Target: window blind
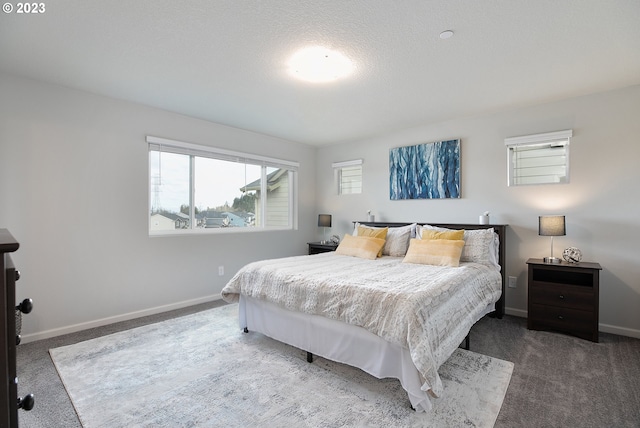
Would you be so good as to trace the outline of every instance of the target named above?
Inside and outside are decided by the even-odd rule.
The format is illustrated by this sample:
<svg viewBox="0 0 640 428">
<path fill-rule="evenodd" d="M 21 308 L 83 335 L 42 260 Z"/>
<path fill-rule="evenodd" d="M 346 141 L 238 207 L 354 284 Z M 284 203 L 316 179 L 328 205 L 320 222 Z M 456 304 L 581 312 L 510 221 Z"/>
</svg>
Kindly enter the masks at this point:
<svg viewBox="0 0 640 428">
<path fill-rule="evenodd" d="M 572 130 L 554 132 L 513 137 L 504 140 L 508 150 L 508 186 L 517 185 L 540 184 L 568 183 L 569 177 L 569 147 Z"/>
</svg>

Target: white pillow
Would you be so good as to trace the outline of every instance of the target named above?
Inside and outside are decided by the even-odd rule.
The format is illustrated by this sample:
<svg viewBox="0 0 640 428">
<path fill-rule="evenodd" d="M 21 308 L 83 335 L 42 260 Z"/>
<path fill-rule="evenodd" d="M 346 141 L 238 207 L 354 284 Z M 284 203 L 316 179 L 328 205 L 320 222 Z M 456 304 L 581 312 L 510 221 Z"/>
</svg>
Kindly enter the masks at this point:
<svg viewBox="0 0 640 428">
<path fill-rule="evenodd" d="M 381 254 L 390 256 L 401 257 L 405 256 L 409 246 L 410 239 L 415 237 L 415 233 L 417 224 L 415 223 L 409 225 L 397 227 L 389 227 L 387 232 L 386 241 Z M 355 223 L 353 235 L 357 237 L 358 228 L 359 226 L 373 229 L 382 229 L 379 227 L 368 226 Z"/>
<path fill-rule="evenodd" d="M 493 242 L 492 247 L 489 254 L 490 263 L 497 268 L 498 271 L 500 271 L 501 267 L 499 263 L 499 255 L 500 239 L 497 233 L 495 233 Z"/>
<path fill-rule="evenodd" d="M 465 230 L 463 238 L 465 242 L 460 260 L 464 262 L 473 262 L 493 266 L 500 271 L 500 266 L 498 263 L 499 239 L 493 228 L 487 228 L 489 229 Z M 421 237 L 422 228 L 442 231 L 451 229 L 426 225 L 418 226 L 417 233 Z"/>
</svg>

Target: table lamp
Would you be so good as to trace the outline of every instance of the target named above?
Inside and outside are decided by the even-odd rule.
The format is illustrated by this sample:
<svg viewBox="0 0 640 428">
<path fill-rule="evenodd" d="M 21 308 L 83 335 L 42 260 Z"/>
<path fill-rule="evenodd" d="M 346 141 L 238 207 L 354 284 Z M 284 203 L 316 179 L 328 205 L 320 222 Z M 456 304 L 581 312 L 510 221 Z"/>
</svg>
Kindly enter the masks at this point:
<svg viewBox="0 0 640 428">
<path fill-rule="evenodd" d="M 326 234 L 326 229 L 327 227 L 331 227 L 332 223 L 332 216 L 328 214 L 319 214 L 318 217 L 318 227 L 323 227 L 324 229 L 324 237 L 325 239 L 320 243 L 325 244 L 327 243 Z"/>
<path fill-rule="evenodd" d="M 565 216 L 559 215 L 555 215 L 551 216 L 539 216 L 539 236 L 551 236 L 551 253 L 550 257 L 546 257 L 542 260 L 546 263 L 561 263 L 561 259 L 553 256 L 553 236 L 562 236 L 566 235 Z"/>
</svg>

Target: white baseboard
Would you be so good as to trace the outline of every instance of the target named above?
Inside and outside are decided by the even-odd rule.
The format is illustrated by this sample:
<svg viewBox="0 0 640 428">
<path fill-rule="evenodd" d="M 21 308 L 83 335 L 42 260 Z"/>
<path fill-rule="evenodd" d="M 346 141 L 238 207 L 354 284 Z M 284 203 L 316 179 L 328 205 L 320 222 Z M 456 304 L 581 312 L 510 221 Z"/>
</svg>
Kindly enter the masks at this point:
<svg viewBox="0 0 640 428">
<path fill-rule="evenodd" d="M 624 336 L 636 338 L 640 338 L 640 330 L 623 327 L 616 326 L 607 324 L 599 323 L 599 331 L 602 332 L 614 334 Z M 510 308 L 505 308 L 505 313 L 508 315 L 519 316 L 517 317 L 527 318 L 527 311 L 525 310 Z"/>
<path fill-rule="evenodd" d="M 631 337 L 640 339 L 640 330 L 616 326 L 605 324 L 599 323 L 599 331 L 602 332 L 614 334 L 618 335 Z"/>
<path fill-rule="evenodd" d="M 527 311 L 525 310 L 518 309 L 507 307 L 505 307 L 505 314 L 519 317 L 523 318 L 527 318 Z"/>
<path fill-rule="evenodd" d="M 194 299 L 188 300 L 133 312 L 72 325 L 48 330 L 24 335 L 21 335 L 21 343 L 26 343 L 58 336 L 119 322 L 156 314 L 208 302 L 216 301 L 221 299 L 221 294 L 217 294 Z"/>
<path fill-rule="evenodd" d="M 76 332 L 92 328 L 160 313 L 195 305 L 220 300 L 222 295 L 217 294 L 195 299 L 193 299 L 124 314 L 59 328 L 23 335 L 21 337 L 21 343 L 26 343 Z M 618 335 L 631 337 L 640 339 L 640 330 L 599 323 L 599 331 Z M 527 311 L 515 308 L 505 307 L 505 314 L 523 318 L 527 318 Z"/>
</svg>

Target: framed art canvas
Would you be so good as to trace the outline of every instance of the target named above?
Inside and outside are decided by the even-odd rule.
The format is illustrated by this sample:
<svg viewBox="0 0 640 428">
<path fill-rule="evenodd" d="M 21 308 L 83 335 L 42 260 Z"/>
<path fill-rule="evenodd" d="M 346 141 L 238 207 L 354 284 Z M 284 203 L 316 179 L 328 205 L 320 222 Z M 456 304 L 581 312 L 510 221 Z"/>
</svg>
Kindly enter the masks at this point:
<svg viewBox="0 0 640 428">
<path fill-rule="evenodd" d="M 395 148 L 390 149 L 389 160 L 390 186 L 390 200 L 422 199 L 460 198 L 460 140 L 456 139 Z"/>
</svg>

